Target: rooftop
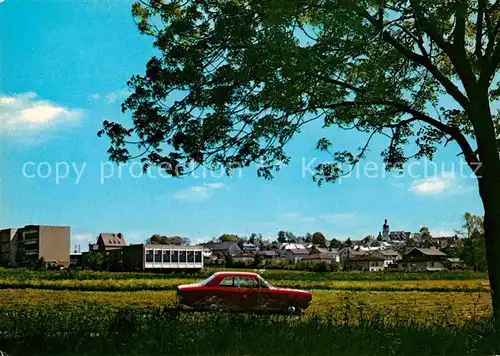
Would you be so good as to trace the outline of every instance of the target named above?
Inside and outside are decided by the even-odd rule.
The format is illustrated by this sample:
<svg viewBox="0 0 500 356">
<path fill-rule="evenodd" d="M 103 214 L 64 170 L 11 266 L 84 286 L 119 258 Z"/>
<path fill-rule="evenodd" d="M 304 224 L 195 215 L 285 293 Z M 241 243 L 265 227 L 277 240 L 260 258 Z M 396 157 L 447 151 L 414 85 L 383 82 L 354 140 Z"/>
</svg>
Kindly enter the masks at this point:
<svg viewBox="0 0 500 356">
<path fill-rule="evenodd" d="M 226 271 L 222 272 L 218 272 L 214 273 L 214 275 L 219 276 L 242 276 L 252 277 L 256 277 L 260 276 L 256 273 L 248 272 L 230 271 Z"/>
</svg>

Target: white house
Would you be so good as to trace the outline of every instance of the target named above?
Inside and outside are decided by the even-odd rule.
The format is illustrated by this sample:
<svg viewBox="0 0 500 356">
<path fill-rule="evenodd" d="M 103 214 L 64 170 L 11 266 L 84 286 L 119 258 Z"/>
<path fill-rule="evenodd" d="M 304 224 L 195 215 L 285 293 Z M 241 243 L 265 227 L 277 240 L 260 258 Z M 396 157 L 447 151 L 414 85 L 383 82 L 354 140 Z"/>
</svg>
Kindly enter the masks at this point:
<svg viewBox="0 0 500 356">
<path fill-rule="evenodd" d="M 255 252 L 259 250 L 259 248 L 256 244 L 248 243 L 243 243 L 242 248 L 243 251 L 246 252 Z"/>
<path fill-rule="evenodd" d="M 383 249 L 372 252 L 372 255 L 382 258 L 383 258 L 384 262 L 384 267 L 387 268 L 387 267 L 401 259 L 401 255 L 398 252 L 391 249 Z"/>
</svg>

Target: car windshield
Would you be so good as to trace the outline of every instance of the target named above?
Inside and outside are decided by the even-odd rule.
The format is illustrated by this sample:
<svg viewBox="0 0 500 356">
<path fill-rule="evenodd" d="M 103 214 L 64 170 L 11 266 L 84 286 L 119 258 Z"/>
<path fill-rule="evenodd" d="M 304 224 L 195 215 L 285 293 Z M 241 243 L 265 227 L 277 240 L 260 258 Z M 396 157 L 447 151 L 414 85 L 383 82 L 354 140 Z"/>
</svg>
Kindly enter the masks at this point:
<svg viewBox="0 0 500 356">
<path fill-rule="evenodd" d="M 266 288 L 272 289 L 273 287 L 272 285 L 261 277 L 258 279 L 260 280 L 260 284 Z"/>
<path fill-rule="evenodd" d="M 215 278 L 215 274 L 211 276 L 199 284 L 203 285 L 207 285 Z"/>
</svg>

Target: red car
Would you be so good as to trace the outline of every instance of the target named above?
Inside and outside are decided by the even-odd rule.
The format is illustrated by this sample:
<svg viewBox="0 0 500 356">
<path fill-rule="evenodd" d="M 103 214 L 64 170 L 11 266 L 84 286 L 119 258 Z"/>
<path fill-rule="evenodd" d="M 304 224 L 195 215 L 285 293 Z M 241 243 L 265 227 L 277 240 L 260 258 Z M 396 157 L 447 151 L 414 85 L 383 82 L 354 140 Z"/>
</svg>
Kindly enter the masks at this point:
<svg viewBox="0 0 500 356">
<path fill-rule="evenodd" d="M 309 307 L 312 301 L 312 294 L 308 291 L 280 288 L 273 287 L 259 275 L 255 273 L 239 272 L 219 272 L 214 274 L 203 282 L 194 284 L 182 285 L 178 286 L 177 295 L 181 305 L 201 310 L 206 309 L 221 309 L 245 311 L 254 311 L 281 312 L 299 314 L 304 310 Z"/>
</svg>

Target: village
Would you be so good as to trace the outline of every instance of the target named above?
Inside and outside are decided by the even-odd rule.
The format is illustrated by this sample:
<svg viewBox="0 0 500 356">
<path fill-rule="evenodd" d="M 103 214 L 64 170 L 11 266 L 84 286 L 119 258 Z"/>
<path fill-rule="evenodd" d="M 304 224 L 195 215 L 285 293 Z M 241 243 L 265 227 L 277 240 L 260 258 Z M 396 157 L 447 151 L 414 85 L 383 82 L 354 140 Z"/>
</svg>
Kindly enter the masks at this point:
<svg viewBox="0 0 500 356">
<path fill-rule="evenodd" d="M 462 250 L 465 240 L 457 235 L 444 237 L 432 237 L 425 227 L 417 233 L 402 231 L 391 231 L 386 219 L 377 238 L 369 236 L 361 240 L 327 240 L 320 231 L 300 238 L 289 232 L 279 231 L 277 241 L 271 242 L 254 233 L 248 238 L 241 238 L 235 235 L 225 234 L 212 241 L 191 245 L 186 238 L 154 235 L 140 244 L 127 244 L 125 237 L 122 233 L 99 233 L 95 243 L 89 244 L 88 251 L 80 252 L 80 245 L 70 249 L 70 227 L 29 225 L 19 229 L 5 229 L 0 231 L 2 252 L 0 258 L 5 267 L 30 266 L 65 268 L 86 268 L 98 270 L 124 271 L 167 270 L 197 270 L 207 267 L 289 269 L 320 271 L 328 271 L 355 270 L 377 272 L 388 270 L 413 271 L 438 271 L 446 269 L 458 269 L 466 267 L 458 251 Z"/>
</svg>

